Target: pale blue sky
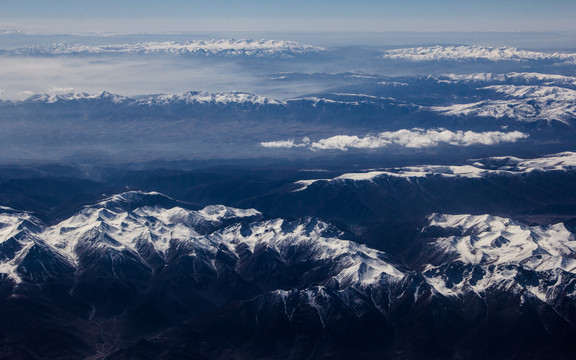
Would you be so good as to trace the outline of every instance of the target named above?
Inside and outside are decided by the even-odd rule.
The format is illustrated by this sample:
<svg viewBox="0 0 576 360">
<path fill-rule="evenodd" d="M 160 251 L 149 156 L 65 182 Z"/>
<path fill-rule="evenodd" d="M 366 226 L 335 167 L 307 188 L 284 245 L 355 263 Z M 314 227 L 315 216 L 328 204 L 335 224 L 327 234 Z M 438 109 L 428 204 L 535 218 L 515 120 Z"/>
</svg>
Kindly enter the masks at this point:
<svg viewBox="0 0 576 360">
<path fill-rule="evenodd" d="M 213 27 L 206 30 L 215 30 L 219 27 L 229 27 L 223 30 L 232 30 L 236 27 L 241 30 L 316 30 L 417 31 L 471 31 L 478 30 L 487 31 L 576 30 L 576 0 L 550 0 L 546 1 L 526 0 L 359 0 L 352 1 L 338 0 L 292 0 L 288 1 L 260 0 L 239 1 L 235 0 L 101 0 L 97 1 L 75 0 L 0 0 L 0 27 L 7 27 L 27 29 L 71 26 L 82 26 L 81 22 L 92 30 L 98 27 L 114 26 L 114 31 L 120 31 L 124 27 L 136 26 L 143 29 L 146 21 L 153 30 L 185 30 L 187 26 L 194 30 L 204 27 Z"/>
</svg>

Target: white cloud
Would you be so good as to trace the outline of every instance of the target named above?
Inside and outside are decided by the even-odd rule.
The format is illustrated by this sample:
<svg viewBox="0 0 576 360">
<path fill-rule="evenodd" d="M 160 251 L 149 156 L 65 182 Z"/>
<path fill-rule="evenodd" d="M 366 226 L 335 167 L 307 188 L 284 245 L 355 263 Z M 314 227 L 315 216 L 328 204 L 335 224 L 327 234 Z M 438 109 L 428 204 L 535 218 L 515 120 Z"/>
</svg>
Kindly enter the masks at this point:
<svg viewBox="0 0 576 360">
<path fill-rule="evenodd" d="M 281 141 L 261 142 L 260 145 L 267 148 L 292 148 L 297 146 L 294 142 L 294 140 L 281 140 Z"/>
<path fill-rule="evenodd" d="M 49 90 L 49 93 L 59 94 L 66 93 L 70 93 L 74 92 L 74 88 L 70 87 L 61 87 L 51 86 Z"/>
<path fill-rule="evenodd" d="M 297 143 L 293 140 L 289 140 L 269 142 L 262 142 L 261 146 L 272 148 L 285 148 L 306 147 L 312 150 L 338 150 L 345 151 L 349 149 L 371 149 L 384 148 L 390 146 L 399 146 L 407 148 L 424 148 L 433 147 L 445 144 L 456 146 L 489 145 L 495 145 L 501 143 L 511 143 L 528 137 L 528 135 L 518 131 L 508 132 L 491 131 L 485 132 L 459 131 L 453 131 L 442 129 L 425 130 L 421 129 L 403 129 L 393 132 L 383 132 L 376 135 L 368 135 L 363 137 L 344 135 L 340 135 L 312 142 L 306 138 L 300 143 Z"/>
<path fill-rule="evenodd" d="M 31 96 L 35 94 L 35 92 L 26 90 L 25 91 L 21 91 L 17 93 L 17 95 L 22 96 Z"/>
<path fill-rule="evenodd" d="M 310 140 L 308 137 L 304 137 L 301 142 L 302 143 L 296 144 L 294 139 L 289 140 L 285 140 L 266 142 L 261 142 L 260 145 L 267 148 L 285 148 L 304 147 L 309 146 L 310 142 Z"/>
<path fill-rule="evenodd" d="M 368 136 L 361 138 L 357 136 L 338 135 L 326 139 L 322 139 L 311 144 L 311 149 L 317 150 L 336 149 L 344 151 L 350 148 L 358 148 L 369 149 L 386 147 L 392 143 L 384 137 L 372 136 Z"/>
</svg>

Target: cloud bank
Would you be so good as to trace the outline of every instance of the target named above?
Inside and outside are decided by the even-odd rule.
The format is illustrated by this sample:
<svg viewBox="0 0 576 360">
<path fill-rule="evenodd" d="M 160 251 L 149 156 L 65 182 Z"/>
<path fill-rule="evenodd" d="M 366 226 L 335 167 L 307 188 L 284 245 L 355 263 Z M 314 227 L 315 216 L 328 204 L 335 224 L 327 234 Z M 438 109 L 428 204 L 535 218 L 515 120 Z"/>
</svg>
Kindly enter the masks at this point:
<svg viewBox="0 0 576 360">
<path fill-rule="evenodd" d="M 286 140 L 267 142 L 261 142 L 260 145 L 267 148 L 295 148 L 300 147 L 307 148 L 311 150 L 337 150 L 346 151 L 349 149 L 373 149 L 384 148 L 390 146 L 398 146 L 416 149 L 434 147 L 441 145 L 466 146 L 481 145 L 494 145 L 502 143 L 512 143 L 528 137 L 528 135 L 518 131 L 508 132 L 490 131 L 486 132 L 458 131 L 453 131 L 442 129 L 422 130 L 424 129 L 404 129 L 393 132 L 383 132 L 376 135 L 368 135 L 363 137 L 344 135 L 339 135 L 319 140 L 315 142 L 311 142 L 308 138 L 304 138 L 300 143 L 296 143 L 295 140 Z"/>
</svg>

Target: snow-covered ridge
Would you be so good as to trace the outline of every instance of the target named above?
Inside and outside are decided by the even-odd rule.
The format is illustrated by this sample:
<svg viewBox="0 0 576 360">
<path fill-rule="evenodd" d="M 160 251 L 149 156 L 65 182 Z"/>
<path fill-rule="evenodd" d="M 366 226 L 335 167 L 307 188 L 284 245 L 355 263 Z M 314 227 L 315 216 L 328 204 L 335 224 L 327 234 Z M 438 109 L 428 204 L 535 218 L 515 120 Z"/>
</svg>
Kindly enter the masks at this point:
<svg viewBox="0 0 576 360">
<path fill-rule="evenodd" d="M 296 191 L 301 191 L 318 182 L 330 182 L 351 180 L 352 181 L 371 181 L 379 177 L 422 178 L 433 176 L 469 178 L 482 178 L 488 176 L 495 176 L 518 175 L 538 171 L 572 171 L 576 170 L 576 153 L 572 152 L 561 153 L 549 155 L 541 158 L 529 159 L 522 159 L 514 157 L 495 157 L 476 160 L 470 165 L 426 165 L 381 169 L 355 173 L 346 173 L 334 178 L 324 179 L 301 180 L 296 182 L 299 187 Z"/>
<path fill-rule="evenodd" d="M 392 102 L 399 106 L 418 108 L 416 105 L 400 103 L 392 98 L 385 98 L 361 94 L 333 94 L 334 98 L 305 97 L 280 100 L 264 96 L 238 91 L 219 92 L 191 91 L 179 94 L 146 95 L 133 98 L 114 94 L 105 91 L 96 93 L 76 92 L 41 94 L 32 95 L 24 102 L 47 103 L 82 101 L 91 101 L 100 100 L 120 104 L 136 106 L 166 106 L 174 104 L 216 104 L 220 105 L 241 104 L 252 104 L 258 106 L 286 106 L 290 104 L 301 103 L 309 104 L 314 107 L 321 103 L 328 104 L 337 104 L 359 106 L 364 103 L 378 104 Z"/>
<path fill-rule="evenodd" d="M 505 96 L 505 100 L 493 99 L 472 103 L 433 107 L 428 109 L 450 116 L 473 116 L 516 119 L 522 121 L 558 121 L 568 124 L 576 118 L 576 90 L 555 86 L 544 86 L 538 85 L 528 86 L 506 85 L 492 85 L 481 89 L 493 92 L 499 96 Z"/>
<path fill-rule="evenodd" d="M 191 91 L 180 94 L 168 95 L 153 95 L 134 98 L 113 94 L 105 91 L 96 93 L 75 92 L 43 94 L 34 95 L 25 100 L 25 102 L 42 103 L 52 103 L 83 101 L 98 101 L 98 100 L 120 104 L 135 106 L 151 106 L 156 105 L 165 106 L 175 104 L 218 104 L 222 105 L 239 104 L 268 105 L 284 105 L 284 102 L 267 97 L 241 92 L 220 92 L 212 93 L 201 91 Z"/>
<path fill-rule="evenodd" d="M 414 111 L 422 108 L 423 107 L 416 104 L 402 101 L 391 97 L 384 97 L 358 93 L 332 93 L 322 96 L 307 96 L 288 99 L 283 102 L 287 105 L 300 104 L 315 107 L 329 106 L 334 104 L 340 106 L 345 106 L 347 110 L 357 109 L 366 106 L 378 107 L 384 109 L 391 107 L 401 110 Z"/>
<path fill-rule="evenodd" d="M 289 258 L 293 253 L 302 251 L 312 261 L 328 260 L 334 263 L 335 270 L 331 277 L 344 287 L 349 284 L 368 285 L 376 283 L 383 278 L 400 279 L 406 276 L 403 272 L 390 263 L 386 254 L 351 241 L 339 239 L 340 234 L 328 224 L 314 219 L 303 219 L 298 222 L 290 222 L 281 219 L 277 219 L 255 224 L 251 228 L 251 232 L 249 236 L 242 235 L 242 226 L 236 225 L 226 228 L 211 235 L 221 242 L 234 245 L 248 245 L 252 252 L 259 247 L 265 246 L 273 249 L 283 258 Z"/>
<path fill-rule="evenodd" d="M 74 258 L 74 249 L 78 241 L 84 233 L 95 230 L 115 239 L 121 248 L 125 248 L 135 251 L 137 240 L 143 237 L 149 238 L 156 251 L 164 254 L 169 247 L 171 239 L 183 239 L 198 236 L 205 231 L 215 230 L 229 220 L 260 219 L 263 214 L 253 209 L 238 209 L 219 205 L 215 206 L 210 206 L 198 211 L 188 210 L 178 206 L 174 200 L 160 193 L 132 191 L 112 196 L 92 206 L 87 206 L 78 213 L 62 222 L 43 231 L 47 243 L 63 250 L 69 257 Z"/>
<path fill-rule="evenodd" d="M 429 217 L 429 225 L 424 231 L 438 232 L 433 228 L 440 228 L 451 235 L 433 238 L 428 246 L 427 255 L 435 263 L 426 265 L 424 272 L 428 282 L 442 295 L 455 296 L 471 291 L 481 294 L 492 289 L 497 289 L 535 297 L 544 302 L 553 302 L 566 291 L 570 297 L 575 295 L 568 285 L 576 271 L 576 237 L 562 223 L 546 226 L 529 226 L 507 218 L 489 215 L 456 215 L 434 214 Z M 454 277 L 450 276 L 447 269 L 453 269 L 452 274 L 459 274 Z"/>
<path fill-rule="evenodd" d="M 216 222 L 220 222 L 224 220 L 239 218 L 253 218 L 260 217 L 263 215 L 255 209 L 240 209 L 229 207 L 222 205 L 210 205 L 197 212 L 200 215 L 205 219 L 209 221 Z"/>
<path fill-rule="evenodd" d="M 554 269 L 561 269 L 568 272 L 576 273 L 576 237 L 562 224 L 557 224 L 546 226 L 528 226 L 510 219 L 489 215 L 454 215 L 434 214 L 429 219 L 429 226 L 433 226 L 455 230 L 459 235 L 437 238 L 432 244 L 437 250 L 449 255 L 454 255 L 455 261 L 479 265 L 493 265 L 520 264 L 529 269 L 539 271 Z"/>
<path fill-rule="evenodd" d="M 177 95 L 161 95 L 135 100 L 135 105 L 167 105 L 175 103 L 196 104 L 219 104 L 248 103 L 258 105 L 284 105 L 285 103 L 279 100 L 253 94 L 240 92 L 223 92 L 211 93 L 199 91 L 192 91 Z"/>
<path fill-rule="evenodd" d="M 505 85 L 495 85 L 482 88 L 484 89 L 494 91 L 501 94 L 515 98 L 519 98 L 523 99 L 528 98 L 540 99 L 548 102 L 553 101 L 557 102 L 564 101 L 576 101 L 576 90 L 554 86 L 527 86 Z"/>
<path fill-rule="evenodd" d="M 3 206 L 0 209 L 0 239 L 6 239 L 14 236 L 18 233 L 23 231 L 26 232 L 34 232 L 42 226 L 42 222 L 26 212 L 22 212 Z"/>
<path fill-rule="evenodd" d="M 96 101 L 100 100 L 120 104 L 135 106 L 167 106 L 175 104 L 209 104 L 213 105 L 250 104 L 257 106 L 285 106 L 302 104 L 306 106 L 316 107 L 322 104 L 330 104 L 343 105 L 349 107 L 355 107 L 368 104 L 381 107 L 385 107 L 389 105 L 415 110 L 421 108 L 417 105 L 401 102 L 391 97 L 381 97 L 363 94 L 348 94 L 338 93 L 330 94 L 331 97 L 302 97 L 280 100 L 255 94 L 237 91 L 217 92 L 193 91 L 177 94 L 146 95 L 131 97 L 113 94 L 106 91 L 93 93 L 79 92 L 54 92 L 47 94 L 35 94 L 23 101 L 39 103 L 52 103 L 82 101 Z"/>
<path fill-rule="evenodd" d="M 167 208 L 164 203 L 174 200 L 158 193 L 128 192 L 111 197 L 91 206 L 87 206 L 75 215 L 53 226 L 44 226 L 30 215 L 8 213 L 0 215 L 0 247 L 22 231 L 24 222 L 37 229 L 19 237 L 15 253 L 5 259 L 0 258 L 0 273 L 4 273 L 18 282 L 22 281 L 19 271 L 20 263 L 32 248 L 40 246 L 72 266 L 78 266 L 82 257 L 87 251 L 95 257 L 100 250 L 120 258 L 129 254 L 144 258 L 151 248 L 161 257 L 165 257 L 169 249 L 186 247 L 188 252 L 214 260 L 218 252 L 224 250 L 240 258 L 246 255 L 246 249 L 253 253 L 262 248 L 269 248 L 286 260 L 294 256 L 313 262 L 327 262 L 332 270 L 325 275 L 342 286 L 368 286 L 384 279 L 391 280 L 404 278 L 404 273 L 389 262 L 386 254 L 340 238 L 342 233 L 330 225 L 312 218 L 290 221 L 279 219 L 262 221 L 262 214 L 253 209 L 239 209 L 218 205 L 209 206 L 199 211 L 189 210 L 176 206 Z"/>
<path fill-rule="evenodd" d="M 86 271 L 108 271 L 110 276 L 118 276 L 114 270 L 123 271 L 123 266 L 151 267 L 165 264 L 175 257 L 181 256 L 217 276 L 223 267 L 242 275 L 251 259 L 267 259 L 297 271 L 312 272 L 315 279 L 313 286 L 325 286 L 337 290 L 351 289 L 362 292 L 380 287 L 397 286 L 414 275 L 442 296 L 457 296 L 471 291 L 480 294 L 492 288 L 525 292 L 547 302 L 557 299 L 576 273 L 576 238 L 563 224 L 531 227 L 509 219 L 488 215 L 431 215 L 422 233 L 434 236 L 425 238 L 428 242 L 422 254 L 433 260 L 424 266 L 421 274 L 396 263 L 387 254 L 345 239 L 342 232 L 331 225 L 313 218 L 304 218 L 294 221 L 279 219 L 263 220 L 260 213 L 252 209 L 238 209 L 217 205 L 196 211 L 163 204 L 175 200 L 158 193 L 129 192 L 110 197 L 92 206 L 87 206 L 75 215 L 53 226 L 46 226 L 29 214 L 10 211 L 0 214 L 0 274 L 13 280 L 14 284 L 62 275 L 74 281 L 74 277 Z M 513 157 L 494 161 L 517 161 Z"/>
<path fill-rule="evenodd" d="M 168 41 L 164 42 L 149 42 L 125 44 L 91 46 L 87 45 L 60 43 L 19 49 L 12 52 L 12 54 L 55 55 L 100 54 L 172 54 L 196 56 L 250 56 L 261 57 L 292 56 L 323 51 L 322 48 L 290 41 L 268 40 L 255 40 L 215 39 L 213 40 L 194 40 L 183 42 Z"/>
<path fill-rule="evenodd" d="M 13 211 L 18 211 L 14 209 L 9 207 L 0 205 L 0 211 L 4 212 Z"/>
<path fill-rule="evenodd" d="M 0 209 L 0 274 L 5 274 L 17 282 L 21 281 L 17 272 L 18 266 L 18 258 L 27 252 L 33 246 L 35 236 L 39 233 L 44 225 L 41 221 L 37 219 L 27 212 L 21 212 L 8 207 L 1 206 Z"/>
<path fill-rule="evenodd" d="M 433 61 L 472 61 L 477 60 L 500 61 L 555 61 L 568 62 L 576 60 L 576 53 L 552 52 L 543 52 L 524 50 L 508 47 L 457 46 L 438 46 L 405 48 L 388 50 L 378 57 L 382 59 L 414 61 L 412 62 Z"/>
<path fill-rule="evenodd" d="M 456 74 L 447 74 L 436 76 L 429 76 L 440 82 L 461 83 L 478 83 L 491 82 L 532 84 L 537 83 L 541 85 L 566 86 L 576 86 L 576 77 L 551 74 L 535 73 L 523 73 L 513 72 L 504 74 L 490 73 Z"/>
<path fill-rule="evenodd" d="M 431 107 L 428 109 L 449 116 L 470 116 L 514 119 L 527 122 L 538 121 L 557 121 L 569 124 L 576 118 L 576 77 L 535 73 L 515 73 L 503 74 L 480 73 L 463 75 L 449 74 L 430 77 L 439 82 L 475 84 L 482 85 L 490 83 L 495 85 L 479 87 L 478 89 L 484 91 L 483 97 L 487 99 L 478 102 Z"/>
<path fill-rule="evenodd" d="M 30 102 L 41 103 L 54 103 L 70 101 L 95 100 L 102 100 L 109 101 L 115 103 L 124 103 L 130 100 L 129 98 L 120 95 L 112 94 L 106 91 L 102 92 L 95 93 L 77 92 L 57 93 L 43 94 L 39 94 L 33 95 L 24 101 Z"/>
</svg>

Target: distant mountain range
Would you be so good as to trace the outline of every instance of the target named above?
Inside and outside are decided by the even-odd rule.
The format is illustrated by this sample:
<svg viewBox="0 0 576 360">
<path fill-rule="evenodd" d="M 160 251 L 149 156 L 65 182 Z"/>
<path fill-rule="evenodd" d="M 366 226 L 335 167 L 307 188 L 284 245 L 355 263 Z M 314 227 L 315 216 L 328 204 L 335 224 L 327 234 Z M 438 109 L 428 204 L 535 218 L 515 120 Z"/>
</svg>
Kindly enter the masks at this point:
<svg viewBox="0 0 576 360">
<path fill-rule="evenodd" d="M 86 55 L 107 54 L 111 55 L 118 54 L 172 54 L 192 56 L 221 56 L 232 57 L 239 56 L 272 57 L 293 56 L 321 52 L 323 48 L 290 41 L 268 40 L 222 39 L 220 40 L 196 40 L 181 42 L 170 41 L 162 42 L 147 42 L 127 44 L 101 45 L 97 46 L 76 44 L 60 43 L 36 46 L 8 51 L 12 55 Z"/>
<path fill-rule="evenodd" d="M 252 109 L 274 106 L 302 111 L 335 110 L 353 113 L 358 112 L 365 116 L 375 112 L 383 113 L 405 113 L 434 112 L 446 116 L 487 118 L 502 120 L 516 120 L 524 122 L 562 122 L 570 125 L 576 116 L 574 105 L 576 98 L 576 78 L 564 76 L 532 73 L 481 74 L 459 75 L 450 74 L 439 76 L 403 78 L 367 78 L 362 89 L 349 89 L 357 91 L 328 93 L 282 100 L 241 92 L 223 92 L 213 93 L 193 91 L 177 95 L 165 95 L 143 96 L 131 98 L 105 92 L 93 94 L 73 92 L 35 95 L 23 102 L 15 102 L 14 105 L 23 106 L 28 103 L 73 104 L 80 102 L 93 103 L 97 101 L 119 105 L 134 106 L 175 106 L 186 105 L 235 106 L 241 104 Z M 414 96 L 429 89 L 434 92 L 426 94 L 426 102 L 420 103 Z M 397 83 L 404 83 L 402 90 L 395 89 Z M 430 103 L 430 96 L 438 96 L 434 103 Z M 451 94 L 451 98 L 448 102 L 443 93 Z M 405 93 L 409 93 L 411 98 L 404 98 Z M 462 86 L 468 87 L 467 91 L 462 91 Z M 286 75 L 284 81 L 290 76 Z"/>
<path fill-rule="evenodd" d="M 558 151 L 557 144 L 572 143 L 574 132 L 576 89 L 574 77 L 532 73 L 445 75 L 405 77 L 356 76 L 353 84 L 332 92 L 306 95 L 282 100 L 243 92 L 210 92 L 192 91 L 176 95 L 146 95 L 129 97 L 105 92 L 93 94 L 79 92 L 39 94 L 22 101 L 0 101 L 0 121 L 4 125 L 3 138 L 6 144 L 15 143 L 5 155 L 14 158 L 34 156 L 36 151 L 18 150 L 30 142 L 32 150 L 45 145 L 50 149 L 36 149 L 57 158 L 88 142 L 97 149 L 115 152 L 132 143 L 134 149 L 146 151 L 152 145 L 166 150 L 154 156 L 181 157 L 185 155 L 173 143 L 187 144 L 200 157 L 212 156 L 216 153 L 223 158 L 261 156 L 300 156 L 305 152 L 344 151 L 374 151 L 385 148 L 400 151 L 411 149 L 488 146 L 495 147 L 516 144 L 521 148 L 528 144 L 550 146 L 551 152 Z M 316 77 L 320 74 L 286 74 L 272 81 L 291 83 L 293 77 Z M 142 156 L 135 152 L 132 160 Z M 348 79 L 351 74 L 340 74 Z M 89 128 L 96 130 L 89 135 Z"/>
<path fill-rule="evenodd" d="M 213 105 L 248 104 L 257 105 L 285 105 L 280 101 L 252 94 L 239 92 L 225 92 L 211 93 L 199 91 L 191 91 L 177 95 L 160 95 L 131 98 L 106 92 L 95 94 L 73 92 L 58 94 L 41 94 L 32 96 L 25 101 L 31 103 L 46 103 L 50 104 L 72 102 L 87 102 L 100 101 L 126 105 L 136 106 L 143 105 L 151 106 L 190 105 L 202 105 L 200 104 Z"/>
<path fill-rule="evenodd" d="M 562 62 L 570 64 L 576 62 L 576 54 L 565 52 L 542 52 L 525 50 L 509 47 L 487 47 L 477 46 L 459 45 L 445 46 L 438 45 L 432 46 L 394 49 L 385 51 L 380 57 L 381 59 L 419 62 L 432 61 L 513 61 L 521 62 L 528 61 L 539 61 Z"/>
</svg>

